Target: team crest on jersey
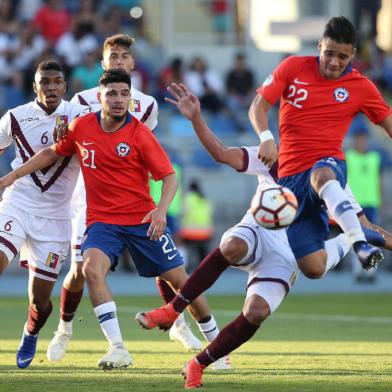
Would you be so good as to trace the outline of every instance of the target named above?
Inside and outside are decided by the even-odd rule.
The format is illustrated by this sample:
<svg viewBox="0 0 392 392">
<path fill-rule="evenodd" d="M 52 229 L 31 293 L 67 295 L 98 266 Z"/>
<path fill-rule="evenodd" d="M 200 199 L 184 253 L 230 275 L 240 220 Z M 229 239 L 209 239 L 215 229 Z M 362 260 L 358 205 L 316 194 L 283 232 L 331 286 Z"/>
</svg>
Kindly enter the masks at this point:
<svg viewBox="0 0 392 392">
<path fill-rule="evenodd" d="M 56 125 L 58 126 L 62 124 L 68 124 L 68 116 L 66 115 L 58 115 L 56 119 Z"/>
<path fill-rule="evenodd" d="M 140 100 L 131 99 L 130 104 L 130 111 L 135 113 L 137 112 L 141 112 L 141 104 Z"/>
<path fill-rule="evenodd" d="M 271 85 L 273 81 L 273 76 L 271 73 L 264 81 L 262 85 L 265 86 Z"/>
<path fill-rule="evenodd" d="M 59 255 L 52 252 L 51 251 L 48 255 L 45 265 L 49 267 L 50 268 L 55 269 L 60 259 L 60 257 Z"/>
<path fill-rule="evenodd" d="M 334 89 L 334 97 L 336 101 L 342 103 L 346 101 L 349 97 L 349 93 L 347 89 L 342 87 L 341 87 Z"/>
<path fill-rule="evenodd" d="M 116 147 L 116 151 L 118 156 L 123 157 L 127 156 L 130 152 L 131 148 L 127 143 L 123 142 L 120 142 Z"/>
</svg>

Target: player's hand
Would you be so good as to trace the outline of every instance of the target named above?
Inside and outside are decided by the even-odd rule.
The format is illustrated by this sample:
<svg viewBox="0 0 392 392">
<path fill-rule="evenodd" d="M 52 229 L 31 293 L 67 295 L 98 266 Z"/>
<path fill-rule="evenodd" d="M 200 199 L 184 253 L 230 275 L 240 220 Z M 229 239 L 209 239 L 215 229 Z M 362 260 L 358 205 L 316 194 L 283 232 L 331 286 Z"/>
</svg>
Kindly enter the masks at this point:
<svg viewBox="0 0 392 392">
<path fill-rule="evenodd" d="M 13 171 L 1 178 L 0 179 L 0 188 L 4 188 L 8 187 L 13 184 L 16 179 L 18 178 L 15 172 Z"/>
<path fill-rule="evenodd" d="M 143 218 L 141 223 L 145 223 L 151 220 L 151 222 L 147 232 L 147 236 L 149 236 L 151 240 L 157 241 L 164 233 L 166 228 L 166 213 L 158 208 L 156 208 L 151 211 Z"/>
<path fill-rule="evenodd" d="M 165 101 L 170 103 L 177 107 L 177 108 L 183 116 L 192 121 L 195 118 L 201 114 L 200 103 L 196 96 L 191 93 L 184 84 L 171 83 L 171 85 L 167 87 L 167 89 L 173 97 L 175 99 L 165 97 Z"/>
<path fill-rule="evenodd" d="M 53 133 L 53 139 L 55 143 L 59 142 L 62 138 L 66 137 L 68 132 L 68 124 L 60 124 L 54 128 Z"/>
<path fill-rule="evenodd" d="M 258 152 L 258 156 L 261 161 L 268 167 L 270 168 L 277 159 L 278 157 L 278 152 L 277 147 L 274 140 L 272 139 L 264 142 L 260 144 Z"/>
</svg>

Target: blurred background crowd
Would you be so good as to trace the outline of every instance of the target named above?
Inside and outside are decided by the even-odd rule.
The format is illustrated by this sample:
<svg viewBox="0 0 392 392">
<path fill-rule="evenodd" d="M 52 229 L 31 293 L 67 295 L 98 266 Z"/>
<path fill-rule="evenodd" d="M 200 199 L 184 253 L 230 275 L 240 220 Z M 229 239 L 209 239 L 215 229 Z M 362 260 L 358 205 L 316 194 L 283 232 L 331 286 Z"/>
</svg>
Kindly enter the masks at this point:
<svg viewBox="0 0 392 392">
<path fill-rule="evenodd" d="M 34 72 L 40 61 L 55 58 L 61 61 L 66 71 L 68 83 L 67 99 L 82 90 L 95 87 L 102 72 L 101 61 L 102 43 L 106 37 L 118 33 L 127 33 L 136 39 L 133 52 L 137 63 L 131 81 L 137 89 L 155 97 L 159 104 L 159 123 L 156 134 L 167 149 L 182 179 L 183 194 L 172 212 L 183 222 L 186 229 L 192 228 L 192 219 L 205 228 L 207 234 L 194 247 L 192 264 L 197 262 L 203 254 L 226 229 L 239 220 L 247 208 L 257 180 L 233 172 L 214 163 L 196 141 L 189 123 L 164 101 L 167 85 L 171 82 L 183 82 L 199 97 L 211 128 L 229 145 L 253 145 L 258 143 L 247 118 L 248 109 L 258 87 L 283 57 L 292 54 L 316 55 L 317 41 L 329 16 L 342 14 L 350 18 L 357 27 L 359 35 L 358 51 L 353 65 L 375 82 L 390 103 L 392 94 L 392 0 L 329 0 L 276 0 L 272 3 L 264 0 L 0 0 L 0 116 L 9 109 L 25 103 L 34 98 L 32 87 Z M 358 117 L 353 123 L 347 143 L 350 184 L 370 219 L 392 230 L 392 214 L 388 205 L 392 191 L 392 144 L 363 117 Z M 0 175 L 7 172 L 14 153 L 10 147 L 0 160 Z M 271 127 L 278 138 L 277 107 L 270 114 Z M 392 269 L 391 257 L 387 255 L 384 269 Z M 191 247 L 192 240 L 184 233 L 181 239 Z M 200 210 L 196 216 L 190 217 L 195 208 Z M 195 195 L 206 201 L 204 205 Z M 358 280 L 364 277 L 358 272 Z"/>
</svg>

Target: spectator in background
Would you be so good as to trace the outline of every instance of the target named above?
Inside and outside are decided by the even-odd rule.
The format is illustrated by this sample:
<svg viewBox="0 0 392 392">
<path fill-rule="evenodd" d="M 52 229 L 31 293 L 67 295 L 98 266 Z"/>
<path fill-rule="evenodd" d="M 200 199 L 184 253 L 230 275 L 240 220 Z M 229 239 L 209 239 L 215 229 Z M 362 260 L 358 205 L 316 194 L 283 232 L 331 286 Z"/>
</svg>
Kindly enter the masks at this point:
<svg viewBox="0 0 392 392">
<path fill-rule="evenodd" d="M 18 17 L 20 20 L 27 21 L 29 22 L 33 20 L 34 17 L 38 11 L 42 6 L 43 1 L 41 0 L 20 0 L 18 3 L 17 7 L 17 11 Z"/>
<path fill-rule="evenodd" d="M 210 241 L 213 237 L 214 232 L 212 215 L 213 209 L 211 202 L 204 195 L 199 184 L 195 179 L 190 184 L 189 189 L 184 199 L 184 206 L 182 222 L 181 236 L 187 248 L 189 260 L 189 268 L 192 269 L 205 258 L 209 251 L 209 245 Z"/>
<path fill-rule="evenodd" d="M 345 154 L 347 167 L 347 175 L 348 183 L 356 199 L 363 209 L 366 216 L 370 222 L 380 226 L 380 210 L 382 202 L 382 158 L 379 152 L 369 148 L 369 131 L 367 127 L 359 127 L 351 132 L 352 147 L 347 150 Z M 361 282 L 374 281 L 375 275 L 375 269 L 368 271 L 363 270 L 354 252 L 350 250 L 348 257 L 351 263 L 353 272 L 357 280 Z"/>
<path fill-rule="evenodd" d="M 191 63 L 190 70 L 184 73 L 184 80 L 190 91 L 198 97 L 201 103 L 202 108 L 212 113 L 217 113 L 223 110 L 224 106 L 221 96 L 224 90 L 224 85 L 222 80 L 218 74 L 208 68 L 204 60 L 200 57 L 195 57 Z"/>
<path fill-rule="evenodd" d="M 361 47 L 362 39 L 370 34 L 371 36 L 376 37 L 378 32 L 377 29 L 377 20 L 382 1 L 380 0 L 353 0 L 354 20 L 354 24 L 358 32 L 359 47 L 360 45 Z M 368 18 L 368 23 L 364 22 L 364 18 L 366 15 Z M 369 26 L 368 31 L 364 31 L 364 26 Z"/>
<path fill-rule="evenodd" d="M 93 0 L 80 0 L 78 9 L 73 16 L 73 22 L 77 25 L 83 25 L 85 30 L 89 31 L 90 33 L 97 34 L 100 27 L 102 23 L 102 19 L 97 10 L 97 1 Z"/>
<path fill-rule="evenodd" d="M 99 78 L 102 74 L 102 66 L 98 58 L 98 54 L 96 50 L 89 50 L 84 53 L 84 61 L 79 65 L 72 70 L 71 77 L 72 91 L 74 94 L 78 92 L 96 87 L 99 80 Z"/>
<path fill-rule="evenodd" d="M 15 2 L 14 3 L 10 0 L 0 0 L 0 30 L 3 32 L 14 35 L 18 33 L 19 24 L 16 17 L 16 13 Z"/>
<path fill-rule="evenodd" d="M 55 47 L 55 53 L 62 58 L 66 67 L 70 70 L 82 63 L 87 52 L 95 51 L 99 49 L 99 43 L 97 38 L 95 35 L 94 27 L 90 23 L 86 23 L 82 21 L 73 21 L 72 29 L 64 34 L 58 41 Z"/>
<path fill-rule="evenodd" d="M 38 31 L 47 41 L 52 46 L 54 46 L 60 37 L 65 33 L 70 30 L 72 18 L 70 13 L 65 8 L 61 0 L 47 0 L 45 5 L 40 8 L 34 18 L 34 25 Z"/>
<path fill-rule="evenodd" d="M 165 102 L 163 97 L 167 96 L 167 87 L 173 82 L 178 84 L 180 83 L 184 83 L 184 79 L 183 62 L 182 58 L 178 57 L 174 57 L 170 62 L 170 64 L 163 68 L 160 72 L 158 78 L 158 97 L 160 101 Z"/>
</svg>

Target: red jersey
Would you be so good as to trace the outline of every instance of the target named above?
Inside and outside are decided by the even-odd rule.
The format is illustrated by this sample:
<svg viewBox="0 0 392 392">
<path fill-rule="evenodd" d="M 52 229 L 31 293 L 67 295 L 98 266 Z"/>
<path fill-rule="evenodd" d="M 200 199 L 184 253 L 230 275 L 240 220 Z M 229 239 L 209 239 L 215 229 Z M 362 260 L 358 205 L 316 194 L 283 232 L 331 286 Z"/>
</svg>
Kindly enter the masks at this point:
<svg viewBox="0 0 392 392">
<path fill-rule="evenodd" d="M 371 81 L 350 66 L 338 80 L 329 80 L 322 77 L 319 71 L 318 57 L 303 57 L 293 56 L 284 60 L 265 81 L 258 91 L 272 106 L 281 96 L 279 120 L 280 124 L 279 165 L 279 178 L 300 173 L 312 167 L 319 159 L 330 156 L 340 159 L 345 159 L 342 147 L 343 140 L 355 115 L 360 112 L 364 113 L 373 123 L 378 124 L 392 113 L 392 109 L 386 104 L 377 88 Z"/>
<path fill-rule="evenodd" d="M 155 208 L 149 189 L 149 172 L 156 182 L 174 172 L 170 160 L 149 128 L 129 114 L 126 121 L 119 130 L 111 133 L 104 132 L 100 125 L 100 111 L 78 118 L 71 122 L 67 136 L 54 146 L 57 154 L 69 156 L 77 153 L 84 179 L 86 190 L 87 212 L 87 225 L 97 222 L 122 225 L 138 225 L 146 214 Z"/>
</svg>

